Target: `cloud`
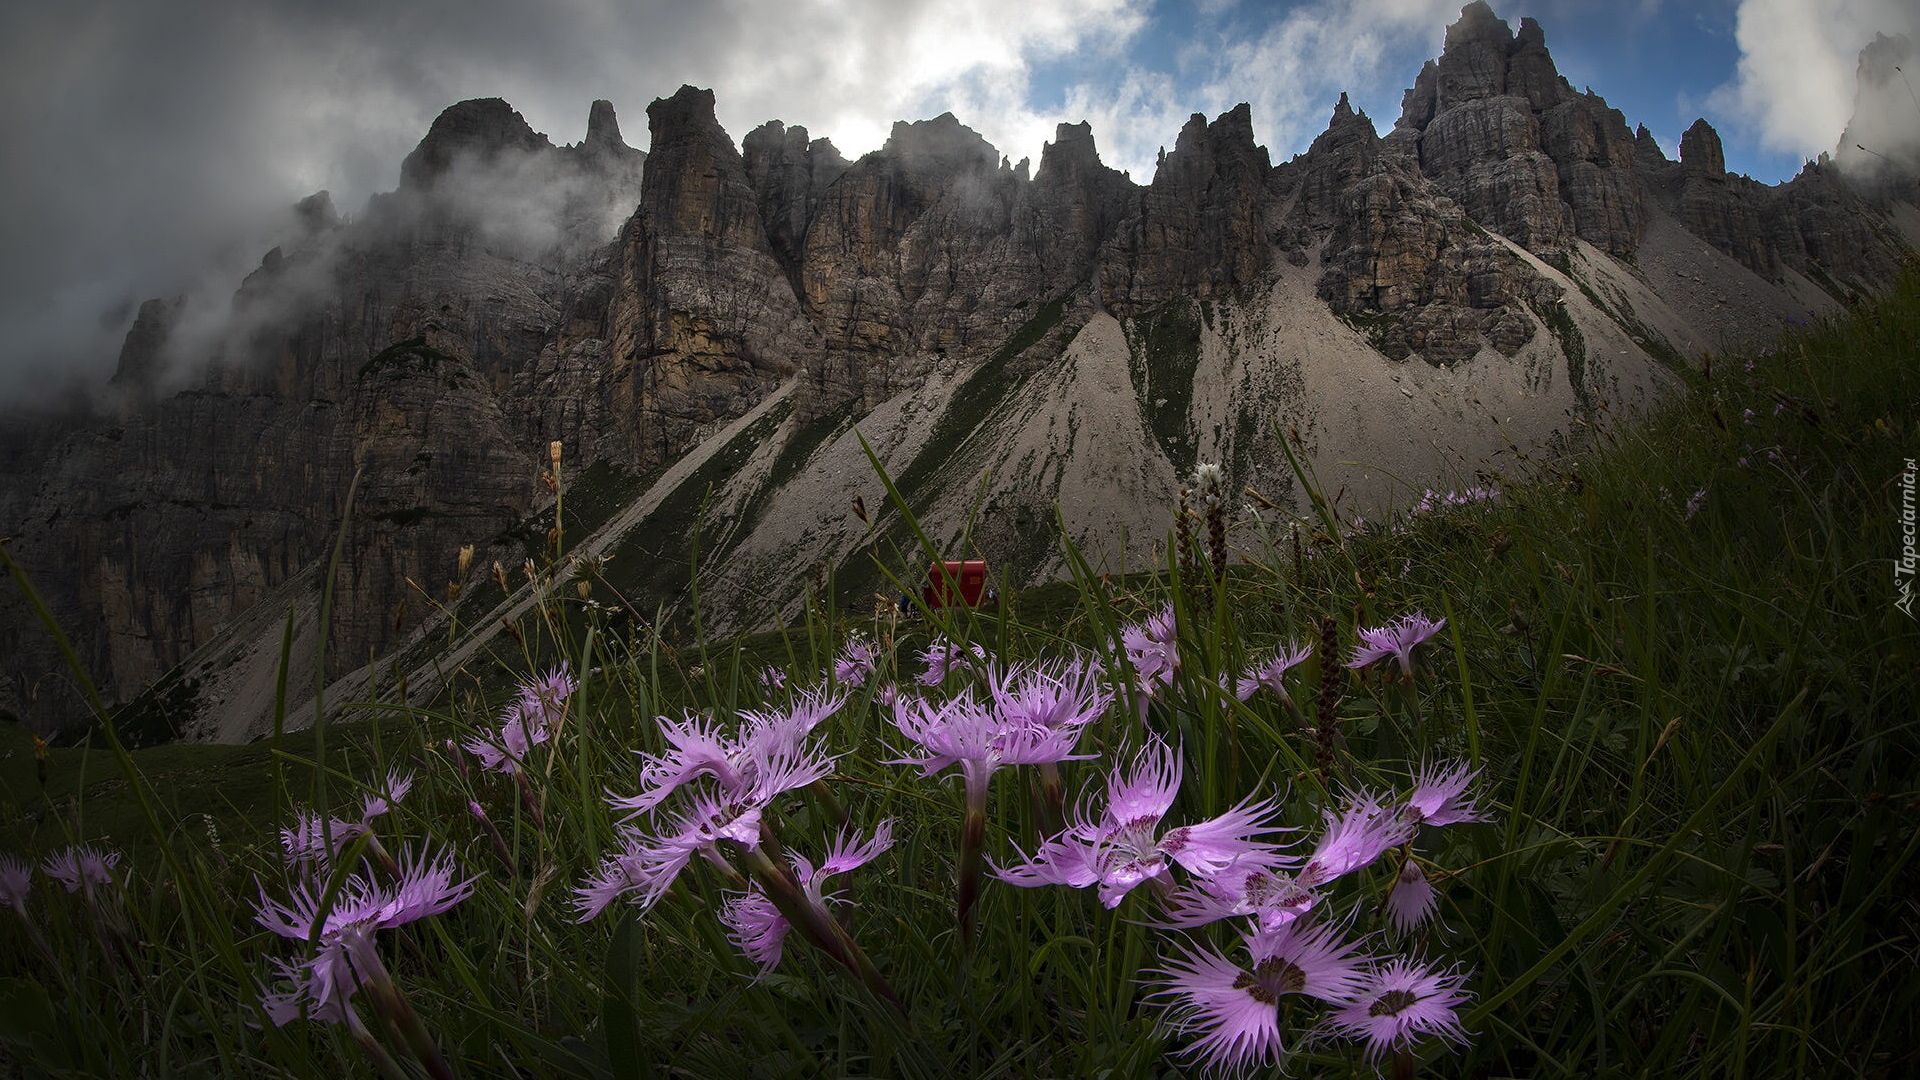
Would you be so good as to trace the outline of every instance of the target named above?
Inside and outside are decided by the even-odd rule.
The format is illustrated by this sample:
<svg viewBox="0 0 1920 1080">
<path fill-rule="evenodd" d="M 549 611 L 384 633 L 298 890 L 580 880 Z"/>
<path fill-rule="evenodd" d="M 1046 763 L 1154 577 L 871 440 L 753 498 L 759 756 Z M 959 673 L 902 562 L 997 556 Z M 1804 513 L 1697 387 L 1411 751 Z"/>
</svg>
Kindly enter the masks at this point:
<svg viewBox="0 0 1920 1080">
<path fill-rule="evenodd" d="M 1458 0 L 1374 0 L 1361 3 L 1319 3 L 1301 6 L 1249 38 L 1223 41 L 1211 54 L 1216 62 L 1203 88 L 1212 112 L 1221 111 L 1244 99 L 1251 105 L 1256 133 L 1279 159 L 1303 150 L 1324 127 L 1340 92 L 1348 92 L 1355 108 L 1368 111 L 1381 131 L 1390 128 L 1398 117 L 1402 94 L 1426 59 L 1439 53 L 1446 25 L 1460 16 Z"/>
<path fill-rule="evenodd" d="M 369 195 L 396 186 L 399 163 L 444 106 L 468 97 L 503 96 L 558 144 L 579 140 L 592 99 L 614 100 L 629 143 L 646 147 L 645 104 L 684 83 L 715 88 L 722 122 L 737 139 L 766 118 L 806 125 L 853 156 L 881 145 L 894 119 L 917 119 L 952 108 L 1017 155 L 1035 153 L 1052 128 L 1024 108 L 1029 72 L 1052 56 L 1118 51 L 1141 25 L 1145 0 L 983 0 L 731 0 L 709 4 L 575 0 L 535 6 L 500 0 L 349 0 L 316 6 L 296 0 L 70 0 L 65 4 L 0 6 L 0 85 L 12 107 L 0 113 L 0 327 L 0 398 L 61 371 L 98 379 L 109 373 L 131 313 L 142 298 L 208 289 L 229 294 L 270 243 L 263 230 L 304 194 L 328 188 L 343 213 L 356 214 Z"/>
<path fill-rule="evenodd" d="M 1211 0 L 1196 6 L 1196 22 L 1183 28 L 1170 66 L 1150 66 L 1123 56 L 1115 44 L 1165 29 L 1144 24 L 1132 8 L 1120 12 L 1110 35 L 1083 43 L 1082 49 L 1105 46 L 1109 62 L 1080 65 L 1081 77 L 1066 82 L 1055 101 L 1022 100 L 1023 83 L 961 79 L 939 89 L 948 108 L 1013 159 L 1035 155 L 1059 122 L 1090 121 L 1105 164 L 1129 171 L 1137 184 L 1150 182 L 1159 151 L 1172 145 L 1182 125 L 1195 112 L 1214 117 L 1244 100 L 1251 105 L 1256 137 L 1279 160 L 1302 151 L 1324 128 L 1338 95 L 1349 92 L 1356 107 L 1369 110 L 1383 130 L 1398 117 L 1401 95 L 1425 59 L 1439 52 L 1446 23 L 1458 17 L 1459 0 L 1378 0 L 1300 3 L 1281 11 L 1270 5 Z"/>
<path fill-rule="evenodd" d="M 1920 11 L 1908 0 L 1741 0 L 1735 34 L 1741 55 L 1735 77 L 1708 97 L 1709 109 L 1729 116 L 1740 129 L 1755 133 L 1764 148 L 1809 158 L 1834 150 L 1853 110 L 1858 53 L 1879 33 L 1920 38 Z M 1919 109 L 1913 122 L 1920 127 Z"/>
</svg>

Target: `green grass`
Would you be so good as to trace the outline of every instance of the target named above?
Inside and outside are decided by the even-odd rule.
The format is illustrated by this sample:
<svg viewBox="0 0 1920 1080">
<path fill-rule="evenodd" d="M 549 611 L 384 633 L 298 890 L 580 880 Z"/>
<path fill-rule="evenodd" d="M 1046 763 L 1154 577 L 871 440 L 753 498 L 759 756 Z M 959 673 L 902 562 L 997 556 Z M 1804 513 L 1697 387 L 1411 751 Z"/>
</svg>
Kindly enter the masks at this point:
<svg viewBox="0 0 1920 1080">
<path fill-rule="evenodd" d="M 1468 970 L 1465 1045 L 1420 1042 L 1412 1065 L 1431 1076 L 1900 1077 L 1920 1069 L 1909 1023 L 1919 1010 L 1920 626 L 1892 606 L 1902 467 L 1920 451 L 1920 281 L 1909 275 L 1890 299 L 1749 358 L 1720 358 L 1645 423 L 1599 427 L 1582 457 L 1532 463 L 1498 498 L 1341 538 L 1307 522 L 1297 566 L 1248 528 L 1234 538 L 1252 556 L 1203 611 L 1168 574 L 1074 581 L 1013 597 L 999 615 L 961 624 L 1008 661 L 1058 654 L 1071 641 L 1112 652 L 1113 629 L 1172 601 L 1180 608 L 1182 676 L 1144 712 L 1146 726 L 1184 747 L 1187 773 L 1170 817 L 1193 822 L 1254 793 L 1281 796 L 1288 824 L 1313 827 L 1330 789 L 1403 789 L 1419 759 L 1470 759 L 1492 819 L 1423 836 L 1418 854 L 1440 891 L 1439 920 L 1419 935 L 1421 955 Z M 916 620 L 829 619 L 697 653 L 650 638 L 629 645 L 567 598 L 521 621 L 527 656 L 567 655 L 586 677 L 564 732 L 531 756 L 528 789 L 547 821 L 537 829 L 517 784 L 460 766 L 445 746 L 491 724 L 503 685 L 535 665 L 457 681 L 449 701 L 251 747 L 155 747 L 132 752 L 130 774 L 101 746 L 54 749 L 45 790 L 17 727 L 0 737 L 4 848 L 41 856 L 71 836 L 127 850 L 125 910 L 89 906 L 37 876 L 27 910 L 60 959 L 44 965 L 18 918 L 0 909 L 0 1070 L 20 1075 L 371 1075 L 367 1055 L 336 1026 L 300 1021 L 274 1028 L 256 1009 L 269 961 L 305 955 L 252 922 L 258 888 L 286 895 L 273 832 L 297 803 L 351 815 L 364 781 L 394 764 L 418 771 L 417 790 L 376 828 L 389 849 L 432 842 L 477 879 L 474 896 L 440 916 L 382 934 L 384 960 L 458 1074 L 468 1076 L 1180 1076 L 1187 1037 L 1172 1031 L 1141 980 L 1172 954 L 1144 888 L 1109 912 L 1088 891 L 984 886 L 977 942 L 963 949 L 953 923 L 959 790 L 889 762 L 908 748 L 864 689 L 816 732 L 840 756 L 828 787 L 859 826 L 895 819 L 895 849 L 845 878 L 844 920 L 907 1005 L 902 1019 L 795 934 L 780 967 L 757 982 L 713 915 L 727 886 L 698 859 L 658 907 L 575 923 L 567 893 L 616 842 L 605 794 L 635 791 L 635 750 L 662 748 L 652 717 L 694 705 L 722 717 L 770 702 L 757 676 L 769 661 L 814 680 L 852 627 L 880 636 L 905 679 L 928 632 Z M 1357 631 L 1418 610 L 1448 621 L 1408 685 L 1335 669 L 1331 765 L 1275 698 L 1223 696 L 1218 681 L 1332 618 L 1343 653 Z M 1093 791 L 1143 737 L 1139 713 L 1121 702 L 1089 726 L 1080 750 L 1103 758 L 1063 766 L 1069 794 Z M 1033 847 L 1037 818 L 1023 769 L 995 777 L 984 843 L 995 861 Z M 1349 1044 L 1303 1037 L 1315 1008 L 1289 1005 L 1290 1075 L 1372 1077 L 1381 1071 Z M 769 818 L 785 843 L 818 858 L 832 810 L 810 792 L 779 799 Z M 1371 932 L 1394 867 L 1379 864 L 1329 890 L 1324 905 Z M 1311 719 L 1323 682 L 1312 659 L 1288 683 Z M 509 846 L 504 863 L 466 805 L 483 806 Z M 114 960 L 116 918 L 141 948 Z"/>
<path fill-rule="evenodd" d="M 1194 302 L 1181 298 L 1169 301 L 1129 321 L 1127 331 L 1133 384 L 1148 425 L 1178 475 L 1190 474 L 1196 462 L 1196 435 L 1190 419 L 1193 385 L 1201 347 L 1201 313 Z"/>
</svg>

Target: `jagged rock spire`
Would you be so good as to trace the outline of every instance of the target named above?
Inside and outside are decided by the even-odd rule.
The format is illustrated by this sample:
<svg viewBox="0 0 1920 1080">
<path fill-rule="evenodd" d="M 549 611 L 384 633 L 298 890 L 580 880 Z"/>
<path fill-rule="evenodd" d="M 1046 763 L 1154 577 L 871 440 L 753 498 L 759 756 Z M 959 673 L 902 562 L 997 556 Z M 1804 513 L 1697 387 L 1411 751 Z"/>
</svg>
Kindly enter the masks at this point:
<svg viewBox="0 0 1920 1080">
<path fill-rule="evenodd" d="M 1720 181 L 1726 173 L 1722 142 L 1715 129 L 1703 118 L 1698 118 L 1683 134 L 1680 148 L 1681 162 L 1687 176 Z"/>
</svg>

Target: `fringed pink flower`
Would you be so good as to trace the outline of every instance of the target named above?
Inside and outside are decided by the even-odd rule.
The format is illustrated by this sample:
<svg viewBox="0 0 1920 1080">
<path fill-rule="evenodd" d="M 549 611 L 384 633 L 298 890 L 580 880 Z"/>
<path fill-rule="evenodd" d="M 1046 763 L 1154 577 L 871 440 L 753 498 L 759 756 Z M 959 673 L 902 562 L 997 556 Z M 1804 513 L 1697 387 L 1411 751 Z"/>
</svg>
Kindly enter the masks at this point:
<svg viewBox="0 0 1920 1080">
<path fill-rule="evenodd" d="M 1043 843 L 1031 859 L 998 870 L 998 876 L 1008 883 L 1030 887 L 1055 883 L 1080 888 L 1096 885 L 1103 905 L 1114 909 L 1134 886 L 1161 877 L 1171 864 L 1178 864 L 1192 874 L 1207 876 L 1223 871 L 1244 857 L 1273 851 L 1275 845 L 1249 838 L 1285 830 L 1269 823 L 1276 807 L 1269 801 L 1244 801 L 1217 817 L 1164 830 L 1161 823 L 1171 808 L 1181 782 L 1182 768 L 1178 752 L 1156 740 L 1140 750 L 1131 773 L 1115 772 L 1108 781 L 1106 805 L 1097 818 L 1081 813 L 1062 834 Z"/>
<path fill-rule="evenodd" d="M 1279 1008 L 1286 995 L 1295 994 L 1329 1003 L 1344 1003 L 1366 984 L 1366 962 L 1355 944 L 1343 941 L 1335 926 L 1304 927 L 1297 922 L 1272 931 L 1259 931 L 1243 937 L 1249 960 L 1241 964 L 1203 946 L 1183 951 L 1160 971 L 1162 988 L 1152 996 L 1168 999 L 1169 1018 L 1177 1028 L 1197 1036 L 1187 1050 L 1204 1068 L 1237 1072 L 1252 1066 L 1271 1067 L 1281 1063 L 1287 1050 L 1280 1028 Z"/>
</svg>

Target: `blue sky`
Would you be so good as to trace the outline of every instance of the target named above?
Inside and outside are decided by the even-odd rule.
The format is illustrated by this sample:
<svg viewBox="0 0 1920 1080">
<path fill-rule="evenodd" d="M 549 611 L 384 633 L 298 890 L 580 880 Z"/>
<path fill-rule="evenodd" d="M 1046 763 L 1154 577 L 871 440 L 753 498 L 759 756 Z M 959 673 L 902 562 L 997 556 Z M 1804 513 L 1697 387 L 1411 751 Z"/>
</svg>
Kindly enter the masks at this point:
<svg viewBox="0 0 1920 1080">
<path fill-rule="evenodd" d="M 1592 89 L 1625 114 L 1629 125 L 1645 123 L 1673 157 L 1681 132 L 1697 118 L 1707 116 L 1724 137 L 1729 169 L 1772 184 L 1792 177 L 1806 161 L 1805 153 L 1762 143 L 1762 129 L 1733 105 L 1725 89 L 1738 81 L 1742 50 L 1737 38 L 1738 0 L 1701 0 L 1695 3 L 1639 3 L 1602 0 L 1549 0 L 1545 2 L 1494 7 L 1516 30 L 1523 15 L 1541 20 L 1556 64 L 1576 89 Z M 1129 65 L 1170 74 L 1176 87 L 1191 94 L 1196 103 L 1209 97 L 1210 61 L 1220 54 L 1220 42 L 1255 40 L 1278 23 L 1315 7 L 1303 2 L 1196 3 L 1192 0 L 1159 0 L 1147 9 L 1145 24 L 1129 43 L 1124 56 Z M 1444 24 L 1457 17 L 1458 5 L 1401 5 L 1402 10 L 1446 12 L 1426 27 L 1384 37 L 1377 77 L 1353 82 L 1307 73 L 1308 83 L 1323 83 L 1327 109 L 1341 88 L 1385 131 L 1398 115 L 1401 96 L 1423 63 L 1442 48 Z M 1076 53 L 1044 59 L 1034 65 L 1029 103 L 1036 111 L 1069 110 L 1074 88 L 1121 82 L 1125 71 L 1106 56 Z M 1293 124 L 1283 131 L 1265 130 L 1277 161 L 1304 149 L 1312 134 Z"/>
<path fill-rule="evenodd" d="M 397 182 L 399 163 L 443 108 L 463 98 L 503 96 L 557 144 L 580 140 L 591 100 L 612 99 L 630 144 L 647 146 L 645 105 L 687 83 L 714 89 L 720 119 L 736 140 L 767 118 L 803 125 L 853 156 L 879 147 L 893 122 L 951 111 L 1013 159 L 1037 158 L 1057 123 L 1090 120 L 1104 159 L 1143 183 L 1188 116 L 1251 103 L 1256 135 L 1279 161 L 1307 148 L 1343 89 L 1386 130 L 1424 60 L 1436 55 L 1462 0 L 628 0 L 330 0 L 65 0 L 58 4 L 0 4 L 0 365 L 0 400 L 56 371 L 108 373 L 135 306 L 149 296 L 191 294 L 220 305 L 274 239 L 270 227 L 298 197 L 326 188 L 349 215 Z M 1511 25 L 1535 15 L 1562 73 L 1577 87 L 1590 86 L 1670 148 L 1697 115 L 1721 131 L 1729 167 L 1770 183 L 1792 176 L 1807 158 L 1834 147 L 1851 107 L 1855 58 L 1876 30 L 1920 38 L 1920 4 L 1905 0 L 1530 0 L 1493 6 Z"/>
</svg>

